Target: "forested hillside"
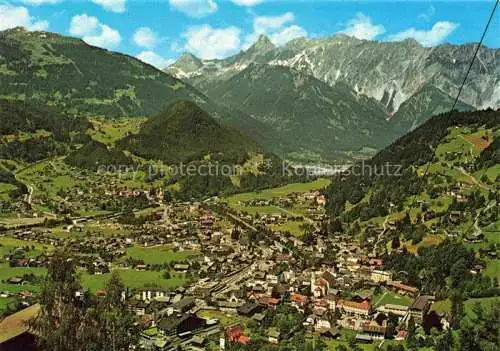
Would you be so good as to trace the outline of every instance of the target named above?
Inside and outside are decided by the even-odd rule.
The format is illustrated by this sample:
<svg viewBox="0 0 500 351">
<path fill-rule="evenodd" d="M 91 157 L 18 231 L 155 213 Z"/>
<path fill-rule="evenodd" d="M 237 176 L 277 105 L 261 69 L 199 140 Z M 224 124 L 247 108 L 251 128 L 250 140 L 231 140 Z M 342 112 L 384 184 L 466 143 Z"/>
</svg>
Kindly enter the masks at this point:
<svg viewBox="0 0 500 351">
<path fill-rule="evenodd" d="M 169 106 L 165 112 L 157 114 L 144 124 L 138 134 L 127 137 L 122 144 L 136 154 L 147 159 L 161 160 L 168 164 L 200 160 L 207 156 L 213 159 L 230 160 L 235 158 L 236 163 L 241 163 L 247 156 L 249 152 L 256 152 L 260 149 L 254 141 L 237 131 L 223 126 L 197 105 L 188 101 L 179 101 Z"/>
<path fill-rule="evenodd" d="M 436 219 L 441 223 L 447 223 L 449 211 L 467 208 L 468 214 L 462 213 L 456 224 L 450 223 L 449 230 L 454 232 L 462 224 L 474 222 L 476 211 L 498 198 L 498 162 L 494 161 L 498 154 L 498 123 L 500 112 L 491 110 L 472 112 L 453 112 L 451 116 L 444 114 L 435 116 L 412 132 L 404 136 L 369 160 L 359 163 L 343 173 L 336 176 L 328 190 L 328 211 L 332 218 L 337 218 L 348 223 L 367 223 L 372 220 L 397 219 L 409 211 L 415 224 L 425 224 L 416 241 L 420 241 L 425 233 L 437 227 Z M 430 162 L 428 177 L 422 178 L 428 162 Z M 403 231 L 403 234 L 411 238 L 411 231 Z M 409 208 L 412 204 L 416 205 L 419 210 Z M 416 220 L 417 212 L 421 218 Z"/>
<path fill-rule="evenodd" d="M 68 115 L 46 107 L 35 107 L 33 103 L 24 103 L 20 101 L 1 99 L 0 104 L 0 118 L 2 122 L 0 126 L 0 159 L 5 159 L 28 162 L 34 162 L 48 157 L 65 154 L 77 143 L 84 142 L 89 139 L 85 132 L 92 126 L 86 118 L 79 116 Z"/>
<path fill-rule="evenodd" d="M 249 134 L 256 135 L 262 138 L 273 138 L 262 124 L 240 111 L 235 111 L 219 105 L 191 86 L 133 57 L 88 45 L 83 40 L 46 32 L 28 31 L 22 28 L 0 31 L 0 97 L 41 106 L 49 106 L 53 111 L 96 117 L 112 118 L 130 116 L 147 117 L 163 110 L 170 104 L 180 100 L 193 101 L 211 114 L 222 123 Z"/>
</svg>

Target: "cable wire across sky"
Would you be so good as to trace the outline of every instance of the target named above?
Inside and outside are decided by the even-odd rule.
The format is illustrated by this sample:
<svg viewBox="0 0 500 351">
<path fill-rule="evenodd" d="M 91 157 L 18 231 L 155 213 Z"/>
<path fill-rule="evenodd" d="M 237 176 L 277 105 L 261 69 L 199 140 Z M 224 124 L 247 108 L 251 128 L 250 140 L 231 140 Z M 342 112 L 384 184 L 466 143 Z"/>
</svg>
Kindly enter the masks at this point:
<svg viewBox="0 0 500 351">
<path fill-rule="evenodd" d="M 497 9 L 500 0 L 496 0 L 494 5 L 491 11 L 489 18 L 483 31 L 479 42 L 474 51 L 474 53 L 463 80 L 459 88 L 458 92 L 451 108 L 447 114 L 444 118 L 450 118 L 459 100 L 461 94 L 469 75 L 473 65 L 487 33 L 490 25 L 493 19 Z M 414 207 L 416 203 L 418 195 L 420 194 L 423 185 L 428 175 L 431 163 L 428 161 L 423 175 L 420 179 L 417 190 L 415 194 L 411 203 L 410 209 Z"/>
</svg>

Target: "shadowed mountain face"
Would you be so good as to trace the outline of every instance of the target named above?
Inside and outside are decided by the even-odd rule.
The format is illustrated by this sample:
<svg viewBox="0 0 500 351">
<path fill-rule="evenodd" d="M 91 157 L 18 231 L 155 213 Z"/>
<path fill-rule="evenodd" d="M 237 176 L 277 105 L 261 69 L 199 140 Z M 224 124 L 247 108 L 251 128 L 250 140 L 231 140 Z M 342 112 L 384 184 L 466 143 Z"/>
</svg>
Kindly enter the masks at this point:
<svg viewBox="0 0 500 351">
<path fill-rule="evenodd" d="M 454 102 L 454 99 L 437 88 L 433 86 L 427 86 L 417 92 L 405 101 L 394 115 L 391 123 L 395 133 L 398 135 L 402 135 L 414 129 L 426 121 L 429 117 L 449 111 Z M 471 111 L 475 109 L 473 107 L 460 101 L 458 101 L 455 109 L 459 111 Z"/>
<path fill-rule="evenodd" d="M 234 77 L 220 84 L 211 91 L 211 97 L 228 105 L 238 107 L 250 114 L 252 117 L 269 125 L 291 144 L 296 152 L 313 153 L 326 157 L 333 152 L 350 150 L 361 145 L 376 147 L 383 145 L 381 137 L 384 132 L 385 118 L 386 114 L 383 106 L 372 98 L 357 95 L 348 85 L 341 83 L 331 86 L 311 76 L 286 67 L 252 64 Z"/>
</svg>

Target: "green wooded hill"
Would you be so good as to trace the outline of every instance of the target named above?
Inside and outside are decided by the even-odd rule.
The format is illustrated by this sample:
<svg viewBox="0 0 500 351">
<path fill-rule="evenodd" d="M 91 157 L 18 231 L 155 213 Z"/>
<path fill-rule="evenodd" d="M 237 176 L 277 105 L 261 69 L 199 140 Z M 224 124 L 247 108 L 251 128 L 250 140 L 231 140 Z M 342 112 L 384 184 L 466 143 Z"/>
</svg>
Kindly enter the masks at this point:
<svg viewBox="0 0 500 351">
<path fill-rule="evenodd" d="M 229 160 L 234 160 L 238 163 L 246 158 L 249 152 L 258 152 L 260 148 L 254 141 L 237 131 L 221 125 L 206 112 L 194 103 L 187 101 L 180 101 L 169 106 L 167 110 L 154 116 L 144 124 L 138 134 L 126 137 L 122 144 L 135 154 L 144 158 L 160 160 L 168 164 L 201 160 L 208 156 L 218 159 Z"/>
<path fill-rule="evenodd" d="M 3 122 L 0 137 L 0 207 L 4 213 L 15 213 L 22 204 L 22 196 L 31 186 L 38 202 L 34 207 L 59 211 L 58 205 L 63 197 L 68 210 L 77 211 L 99 208 L 106 200 L 92 191 L 87 194 L 83 189 L 99 189 L 99 194 L 122 187 L 146 189 L 152 186 L 163 186 L 174 198 L 193 199 L 284 185 L 289 182 L 303 181 L 306 177 L 282 175 L 282 160 L 275 155 L 264 152 L 256 142 L 238 131 L 222 124 L 193 102 L 181 101 L 174 103 L 166 110 L 138 124 L 135 118 L 111 120 L 89 120 L 83 117 L 73 117 L 44 108 L 35 109 L 21 101 L 3 100 L 0 104 L 0 116 Z M 195 168 L 194 174 L 172 173 L 170 166 L 180 166 L 182 161 L 182 166 Z M 118 208 L 115 203 L 110 207 Z"/>
<path fill-rule="evenodd" d="M 230 79 L 215 86 L 209 91 L 210 97 L 227 105 L 240 108 L 256 119 L 266 124 L 288 142 L 290 153 L 314 155 L 325 158 L 342 151 L 359 149 L 364 146 L 375 148 L 385 145 L 387 132 L 386 111 L 380 103 L 363 95 L 358 95 L 347 84 L 339 83 L 331 86 L 311 76 L 287 67 L 253 64 Z"/>
<path fill-rule="evenodd" d="M 336 176 L 327 191 L 328 197 L 328 211 L 334 222 L 343 221 L 349 225 L 357 222 L 355 234 L 360 234 L 359 227 L 371 223 L 381 223 L 385 221 L 399 221 L 409 210 L 414 224 L 420 225 L 420 232 L 403 231 L 403 235 L 417 243 L 421 241 L 424 235 L 444 229 L 446 233 L 458 233 L 466 236 L 478 231 L 476 226 L 498 225 L 498 212 L 490 210 L 499 199 L 499 185 L 500 167 L 497 161 L 499 140 L 498 123 L 500 112 L 489 109 L 475 112 L 454 112 L 449 119 L 447 113 L 435 116 L 413 131 L 402 137 L 369 160 L 359 163 L 349 170 Z M 429 172 L 418 192 L 424 170 L 430 161 Z M 449 213 L 454 210 L 463 212 L 450 222 Z M 416 207 L 410 209 L 415 195 Z"/>
<path fill-rule="evenodd" d="M 198 99 L 206 104 L 204 96 L 188 85 L 132 57 L 88 45 L 81 40 L 46 32 L 32 32 L 19 28 L 0 32 L 0 50 L 2 54 L 0 61 L 0 95 L 12 99 L 24 100 L 56 107 L 61 110 L 87 113 L 91 115 L 104 115 L 108 117 L 131 116 L 144 116 L 155 112 L 177 99 Z"/>
</svg>

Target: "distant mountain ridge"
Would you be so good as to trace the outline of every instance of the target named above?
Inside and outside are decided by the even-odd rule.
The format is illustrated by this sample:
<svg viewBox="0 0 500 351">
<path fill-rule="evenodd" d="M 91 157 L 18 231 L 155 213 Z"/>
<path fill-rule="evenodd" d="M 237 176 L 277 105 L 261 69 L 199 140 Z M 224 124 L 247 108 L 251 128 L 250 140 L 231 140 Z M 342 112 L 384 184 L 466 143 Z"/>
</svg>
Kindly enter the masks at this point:
<svg viewBox="0 0 500 351">
<path fill-rule="evenodd" d="M 424 47 L 412 39 L 396 42 L 380 42 L 361 40 L 341 34 L 332 37 L 316 39 L 298 38 L 281 47 L 275 46 L 266 36 L 260 36 L 254 45 L 234 56 L 225 59 L 201 60 L 187 53 L 165 70 L 196 87 L 213 99 L 233 108 L 237 108 L 266 124 L 286 141 L 280 152 L 292 159 L 342 159 L 341 153 L 353 155 L 365 149 L 379 149 L 390 144 L 398 137 L 416 128 L 432 116 L 442 113 L 450 109 L 470 63 L 475 46 L 471 44 L 457 46 L 446 44 L 430 48 Z M 456 107 L 460 111 L 468 111 L 479 108 L 500 106 L 500 50 L 481 47 Z"/>
<path fill-rule="evenodd" d="M 221 60 L 201 60 L 203 66 L 193 69 L 183 64 L 183 57 L 165 70 L 186 80 L 208 94 L 211 82 L 218 82 L 245 69 L 250 63 L 262 63 L 293 68 L 313 76 L 331 85 L 343 80 L 356 91 L 382 102 L 389 111 L 395 112 L 402 103 L 425 86 L 432 85 L 449 95 L 456 96 L 475 49 L 475 44 L 455 45 L 445 44 L 430 48 L 424 47 L 411 38 L 400 42 L 381 42 L 361 40 L 342 34 L 338 34 L 331 37 L 315 39 L 300 38 L 292 41 L 282 47 L 271 46 L 268 38 L 261 36 L 253 46 L 237 55 Z M 469 80 L 461 95 L 462 101 L 476 108 L 500 107 L 500 50 L 483 47 L 479 50 L 478 56 L 472 68 Z"/>
</svg>

